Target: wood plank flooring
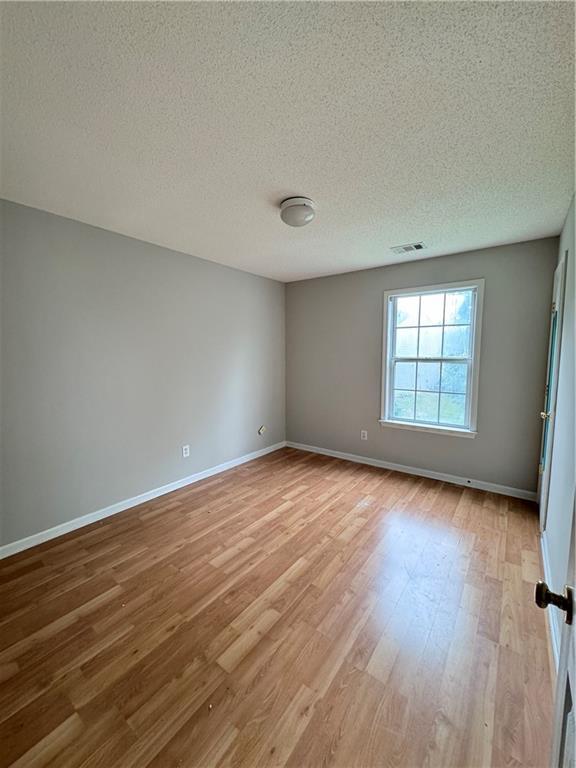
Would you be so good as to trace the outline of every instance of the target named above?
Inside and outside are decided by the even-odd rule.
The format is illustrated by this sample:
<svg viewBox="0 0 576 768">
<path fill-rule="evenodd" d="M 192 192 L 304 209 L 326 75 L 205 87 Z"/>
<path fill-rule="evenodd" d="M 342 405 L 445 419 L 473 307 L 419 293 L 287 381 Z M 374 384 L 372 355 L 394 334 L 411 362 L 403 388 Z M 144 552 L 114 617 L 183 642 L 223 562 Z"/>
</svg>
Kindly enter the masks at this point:
<svg viewBox="0 0 576 768">
<path fill-rule="evenodd" d="M 509 498 L 288 449 L 283 450 L 178 491 L 0 562 L 0 766 L 87 768 L 205 768 L 215 766 L 363 767 L 412 766 L 464 767 L 548 765 L 552 695 L 544 612 L 533 607 L 532 585 L 541 575 L 535 507 Z"/>
</svg>

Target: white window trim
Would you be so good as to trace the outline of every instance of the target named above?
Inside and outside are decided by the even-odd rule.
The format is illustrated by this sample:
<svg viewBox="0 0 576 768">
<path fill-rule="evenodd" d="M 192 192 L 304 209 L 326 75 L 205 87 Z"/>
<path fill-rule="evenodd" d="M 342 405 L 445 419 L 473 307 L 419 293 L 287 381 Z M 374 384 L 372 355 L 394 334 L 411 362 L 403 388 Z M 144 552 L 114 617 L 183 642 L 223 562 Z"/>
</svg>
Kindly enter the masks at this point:
<svg viewBox="0 0 576 768">
<path fill-rule="evenodd" d="M 384 293 L 383 317 L 383 333 L 381 397 L 381 414 L 379 422 L 382 426 L 454 436 L 473 438 L 477 436 L 477 413 L 482 321 L 484 290 L 484 279 L 477 279 L 419 287 L 414 287 L 390 290 Z M 416 422 L 404 422 L 388 417 L 388 387 L 391 377 L 391 360 L 388 356 L 388 350 L 392 342 L 392 326 L 389 322 L 389 303 L 391 297 L 417 295 L 447 291 L 471 287 L 476 288 L 476 299 L 474 309 L 474 321 L 472 325 L 472 364 L 469 385 L 470 389 L 469 406 L 469 427 L 461 429 L 456 427 L 428 424 Z"/>
</svg>

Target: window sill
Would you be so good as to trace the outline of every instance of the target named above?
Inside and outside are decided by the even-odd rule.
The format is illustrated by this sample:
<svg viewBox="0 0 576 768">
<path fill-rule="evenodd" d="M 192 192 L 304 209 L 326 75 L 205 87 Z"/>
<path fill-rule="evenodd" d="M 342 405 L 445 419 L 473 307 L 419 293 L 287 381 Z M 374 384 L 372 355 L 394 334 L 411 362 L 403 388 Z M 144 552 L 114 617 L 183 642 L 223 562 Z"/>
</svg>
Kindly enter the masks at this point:
<svg viewBox="0 0 576 768">
<path fill-rule="evenodd" d="M 430 425 L 425 425 L 386 419 L 379 419 L 379 423 L 383 426 L 424 432 L 440 434 L 448 436 L 456 436 L 468 438 L 476 438 L 477 432 L 472 430 Z"/>
</svg>

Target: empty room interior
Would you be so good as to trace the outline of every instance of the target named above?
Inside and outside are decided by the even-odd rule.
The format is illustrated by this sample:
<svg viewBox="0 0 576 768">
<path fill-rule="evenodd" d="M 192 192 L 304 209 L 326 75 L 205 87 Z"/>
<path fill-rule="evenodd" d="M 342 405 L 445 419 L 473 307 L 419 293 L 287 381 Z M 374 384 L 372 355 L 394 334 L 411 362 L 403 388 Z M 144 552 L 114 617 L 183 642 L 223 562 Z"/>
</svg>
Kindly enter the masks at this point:
<svg viewBox="0 0 576 768">
<path fill-rule="evenodd" d="M 574 1 L 271 2 L 0 2 L 0 768 L 567 768 L 575 766 L 575 420 Z"/>
</svg>

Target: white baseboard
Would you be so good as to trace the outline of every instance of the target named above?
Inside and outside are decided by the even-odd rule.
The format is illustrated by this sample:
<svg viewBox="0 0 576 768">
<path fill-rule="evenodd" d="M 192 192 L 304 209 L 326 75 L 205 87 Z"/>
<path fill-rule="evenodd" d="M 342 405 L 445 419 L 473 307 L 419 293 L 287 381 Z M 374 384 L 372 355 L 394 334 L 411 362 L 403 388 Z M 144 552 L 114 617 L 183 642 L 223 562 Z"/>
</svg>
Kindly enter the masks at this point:
<svg viewBox="0 0 576 768">
<path fill-rule="evenodd" d="M 442 481 L 486 491 L 531 501 L 536 501 L 537 496 L 535 492 L 496 484 L 474 479 L 470 479 L 415 467 L 408 466 L 348 453 L 287 441 L 286 446 L 305 451 L 324 455 L 381 468 Z"/>
<path fill-rule="evenodd" d="M 560 628 L 556 619 L 556 612 L 553 610 L 545 610 L 551 644 L 553 652 L 555 666 L 556 670 L 558 669 L 561 639 L 560 634 Z M 540 542 L 543 565 L 544 573 L 544 580 L 553 588 L 554 580 L 552 576 L 550 565 L 550 559 L 548 547 L 548 540 L 545 531 L 540 536 Z"/>
<path fill-rule="evenodd" d="M 149 491 L 80 517 L 0 547 L 0 560 L 44 542 L 103 519 L 163 495 L 230 469 L 275 451 L 286 446 L 286 442 L 282 441 L 263 449 L 258 450 Z"/>
<path fill-rule="evenodd" d="M 286 446 L 305 451 L 329 456 L 368 465 L 457 484 L 532 501 L 536 500 L 536 494 L 533 492 L 432 471 L 393 463 L 371 458 L 288 441 L 282 441 L 266 448 L 245 455 L 202 471 L 88 514 L 0 547 L 0 560 L 34 546 L 108 517 L 168 493 L 230 469 L 280 449 Z M 546 556 L 543 549 L 544 562 L 546 567 Z"/>
</svg>

